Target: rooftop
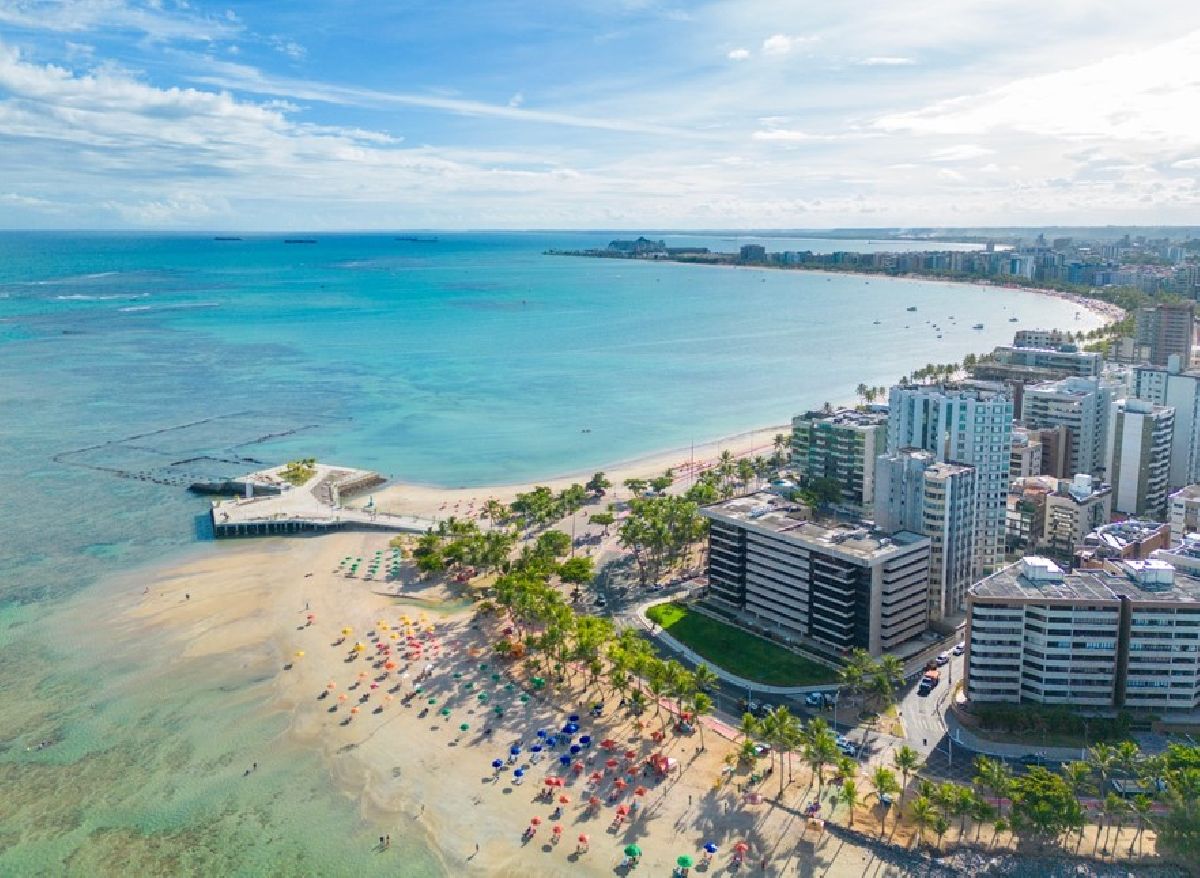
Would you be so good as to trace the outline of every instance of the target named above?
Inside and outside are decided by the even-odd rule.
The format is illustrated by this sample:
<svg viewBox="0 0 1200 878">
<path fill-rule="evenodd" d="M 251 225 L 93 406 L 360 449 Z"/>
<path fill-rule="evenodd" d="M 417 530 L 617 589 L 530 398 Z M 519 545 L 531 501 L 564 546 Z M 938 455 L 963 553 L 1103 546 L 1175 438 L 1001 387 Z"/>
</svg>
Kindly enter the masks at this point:
<svg viewBox="0 0 1200 878">
<path fill-rule="evenodd" d="M 1038 557 L 1027 557 L 987 577 L 970 588 L 973 598 L 1014 598 L 1030 600 L 1115 601 L 1124 596 L 1136 601 L 1151 601 L 1200 604 L 1200 579 L 1161 560 L 1111 562 L 1105 568 L 1065 572 L 1050 560 Z"/>
<path fill-rule="evenodd" d="M 1200 485 L 1187 485 L 1174 492 L 1169 495 L 1173 498 L 1178 497 L 1182 499 L 1200 499 Z"/>
<path fill-rule="evenodd" d="M 813 511 L 808 507 L 766 492 L 758 492 L 704 507 L 701 511 L 705 515 L 781 535 L 813 547 L 869 562 L 902 552 L 917 544 L 928 544 L 928 538 L 906 531 L 886 535 L 867 522 L 854 523 L 835 519 L 812 520 Z"/>
<path fill-rule="evenodd" d="M 838 426 L 867 427 L 886 425 L 888 420 L 887 406 L 875 405 L 863 410 L 848 408 L 839 409 L 831 413 L 819 410 L 811 410 L 794 418 L 794 422 L 807 420 L 833 424 Z"/>
<path fill-rule="evenodd" d="M 1132 544 L 1142 542 L 1157 536 L 1168 524 L 1147 520 L 1129 519 L 1104 525 L 1090 532 L 1084 539 L 1084 546 L 1100 546 L 1120 550 Z"/>
</svg>

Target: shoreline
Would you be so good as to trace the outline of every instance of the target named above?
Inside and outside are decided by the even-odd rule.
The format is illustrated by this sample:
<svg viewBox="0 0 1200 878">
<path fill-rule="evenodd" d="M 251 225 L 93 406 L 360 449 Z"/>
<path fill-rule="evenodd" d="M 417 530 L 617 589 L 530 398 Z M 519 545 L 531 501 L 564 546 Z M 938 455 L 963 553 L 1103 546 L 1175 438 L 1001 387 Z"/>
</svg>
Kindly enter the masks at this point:
<svg viewBox="0 0 1200 878">
<path fill-rule="evenodd" d="M 959 279 L 909 272 L 898 274 L 857 270 L 833 270 L 827 267 L 809 267 L 801 265 L 740 264 L 735 262 L 674 259 L 654 259 L 632 256 L 604 256 L 600 252 L 568 251 L 550 251 L 544 255 L 564 256 L 589 259 L 602 259 L 653 264 L 668 264 L 740 270 L 783 272 L 791 271 L 832 276 L 846 276 L 915 282 L 1002 288 L 1011 289 L 1048 296 L 1077 304 L 1105 320 L 1105 326 L 1128 315 L 1121 307 L 1084 294 L 1041 287 L 999 282 L 992 278 Z M 735 254 L 717 254 L 731 257 Z"/>
</svg>

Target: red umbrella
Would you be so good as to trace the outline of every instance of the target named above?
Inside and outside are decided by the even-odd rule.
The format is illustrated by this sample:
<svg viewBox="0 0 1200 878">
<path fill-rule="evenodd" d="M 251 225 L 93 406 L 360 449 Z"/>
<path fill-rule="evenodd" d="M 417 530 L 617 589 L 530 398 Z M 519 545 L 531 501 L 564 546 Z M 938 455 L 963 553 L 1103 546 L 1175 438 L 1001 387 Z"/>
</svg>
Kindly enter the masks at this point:
<svg viewBox="0 0 1200 878">
<path fill-rule="evenodd" d="M 611 738 L 606 738 L 601 742 L 601 746 L 605 749 L 613 749 L 617 746 L 617 742 Z"/>
<path fill-rule="evenodd" d="M 647 793 L 647 789 L 643 786 L 637 786 L 634 791 L 634 795 L 639 796 L 645 796 Z"/>
<path fill-rule="evenodd" d="M 531 826 L 536 826 L 540 825 L 542 821 L 540 817 L 534 816 L 530 821 Z"/>
<path fill-rule="evenodd" d="M 618 815 L 623 816 L 627 815 L 629 811 L 628 807 L 625 805 L 621 805 L 617 807 L 616 812 Z"/>
<path fill-rule="evenodd" d="M 562 835 L 563 831 L 563 827 L 561 825 L 555 824 L 552 829 L 552 833 L 556 836 Z"/>
<path fill-rule="evenodd" d="M 626 788 L 628 784 L 623 778 L 619 778 L 614 781 L 614 785 L 617 789 L 622 790 Z"/>
<path fill-rule="evenodd" d="M 602 774 L 599 772 L 594 772 L 590 777 L 590 781 L 597 783 L 602 780 Z"/>
<path fill-rule="evenodd" d="M 591 796 L 588 802 L 590 806 L 595 807 L 600 806 L 601 802 L 600 798 L 596 796 Z"/>
<path fill-rule="evenodd" d="M 588 836 L 585 834 L 581 834 L 578 838 L 578 842 L 585 845 L 588 844 L 589 840 Z"/>
<path fill-rule="evenodd" d="M 617 767 L 618 763 L 616 759 L 608 759 L 605 764 L 609 769 Z"/>
<path fill-rule="evenodd" d="M 740 841 L 735 844 L 733 848 L 735 852 L 740 853 L 746 853 L 749 849 L 749 845 L 743 841 Z"/>
<path fill-rule="evenodd" d="M 558 800 L 560 804 L 569 804 L 571 800 L 569 795 L 563 794 L 559 796 Z"/>
<path fill-rule="evenodd" d="M 544 784 L 548 787 L 552 787 L 556 786 L 556 779 L 551 777 L 545 779 Z"/>
<path fill-rule="evenodd" d="M 572 765 L 573 770 L 576 774 L 580 774 L 584 769 L 584 764 L 581 762 L 577 762 Z"/>
<path fill-rule="evenodd" d="M 631 749 L 626 751 L 624 755 L 626 759 L 631 760 L 636 759 L 638 755 L 636 751 Z"/>
</svg>

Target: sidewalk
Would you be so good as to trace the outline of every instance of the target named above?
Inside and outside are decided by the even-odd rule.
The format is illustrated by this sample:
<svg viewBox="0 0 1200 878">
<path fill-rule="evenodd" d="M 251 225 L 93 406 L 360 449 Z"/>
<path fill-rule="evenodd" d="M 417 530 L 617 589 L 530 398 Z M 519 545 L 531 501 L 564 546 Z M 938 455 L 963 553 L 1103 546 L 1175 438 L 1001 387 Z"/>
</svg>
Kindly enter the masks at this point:
<svg viewBox="0 0 1200 878">
<path fill-rule="evenodd" d="M 952 709 L 945 710 L 947 732 L 954 742 L 973 751 L 990 756 L 1009 758 L 1016 758 L 1037 752 L 1050 761 L 1067 762 L 1086 759 L 1086 753 L 1083 748 L 1063 747 L 1041 747 L 1034 744 L 1017 744 L 994 742 L 980 737 L 969 730 L 959 722 Z"/>
<path fill-rule="evenodd" d="M 759 693 L 783 696 L 802 696 L 812 692 L 829 691 L 837 686 L 833 684 L 793 687 L 774 686 L 751 681 L 733 674 L 715 665 L 658 627 L 647 618 L 646 612 L 650 607 L 677 600 L 678 596 L 649 600 L 622 613 L 617 618 L 617 622 L 622 622 L 628 627 L 641 627 L 653 638 L 660 640 L 671 649 L 683 655 L 690 661 L 696 664 L 705 664 L 722 680 L 732 685 Z"/>
</svg>

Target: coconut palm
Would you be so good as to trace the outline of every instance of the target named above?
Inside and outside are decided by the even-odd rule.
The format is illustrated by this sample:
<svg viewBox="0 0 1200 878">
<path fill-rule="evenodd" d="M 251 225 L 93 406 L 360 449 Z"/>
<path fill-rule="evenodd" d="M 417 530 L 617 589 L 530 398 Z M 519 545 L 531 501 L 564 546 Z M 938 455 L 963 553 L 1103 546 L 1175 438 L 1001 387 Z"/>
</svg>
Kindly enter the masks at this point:
<svg viewBox="0 0 1200 878">
<path fill-rule="evenodd" d="M 703 716 L 709 713 L 713 710 L 714 704 L 713 700 L 710 696 L 703 692 L 697 692 L 692 695 L 690 706 L 695 718 L 695 722 L 699 730 L 701 746 L 702 751 L 705 749 Z"/>
<path fill-rule="evenodd" d="M 838 794 L 838 803 L 846 805 L 848 812 L 848 826 L 853 827 L 854 817 L 854 809 L 859 803 L 859 794 L 855 780 L 851 779 L 843 781 Z"/>
<path fill-rule="evenodd" d="M 932 824 L 937 815 L 936 809 L 930 799 L 924 796 L 917 796 L 910 805 L 910 815 L 917 827 L 917 832 L 915 840 L 918 849 L 923 839 L 924 831 Z"/>
<path fill-rule="evenodd" d="M 943 815 L 938 814 L 935 818 L 931 828 L 937 836 L 937 847 L 941 851 L 944 834 L 948 831 L 950 824 L 947 818 Z"/>
<path fill-rule="evenodd" d="M 976 772 L 973 780 L 976 786 L 989 791 L 996 800 L 1007 798 L 1012 785 L 1012 774 L 1010 766 L 1006 762 L 981 755 L 976 757 L 975 765 Z M 999 802 L 998 809 L 1002 812 Z"/>
<path fill-rule="evenodd" d="M 1140 853 L 1140 841 L 1147 825 L 1151 823 L 1153 800 L 1147 795 L 1141 794 L 1134 797 L 1131 804 L 1131 809 L 1137 819 L 1137 828 L 1129 847 L 1129 855 L 1133 855 L 1135 845 L 1137 845 Z"/>
<path fill-rule="evenodd" d="M 893 754 L 893 762 L 895 769 L 901 772 L 902 786 L 900 793 L 900 801 L 903 802 L 907 789 L 909 776 L 920 768 L 922 761 L 917 751 L 907 745 L 903 745 Z"/>
<path fill-rule="evenodd" d="M 873 771 L 870 779 L 876 796 L 880 804 L 881 821 L 880 834 L 882 836 L 886 820 L 887 808 L 885 804 L 885 799 L 899 792 L 899 786 L 893 771 L 883 766 L 879 766 Z"/>
</svg>

